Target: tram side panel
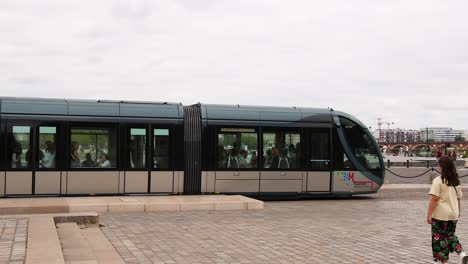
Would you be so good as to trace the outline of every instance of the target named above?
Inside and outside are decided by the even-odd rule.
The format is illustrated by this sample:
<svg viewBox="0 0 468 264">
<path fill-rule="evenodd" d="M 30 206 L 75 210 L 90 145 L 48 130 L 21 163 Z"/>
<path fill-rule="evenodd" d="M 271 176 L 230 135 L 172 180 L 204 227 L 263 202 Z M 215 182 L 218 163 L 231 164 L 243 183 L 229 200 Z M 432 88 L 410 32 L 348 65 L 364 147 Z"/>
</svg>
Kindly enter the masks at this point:
<svg viewBox="0 0 468 264">
<path fill-rule="evenodd" d="M 215 193 L 216 179 L 216 174 L 217 146 L 216 131 L 216 127 L 203 124 L 202 132 L 203 130 L 202 139 L 202 164 L 201 187 L 201 193 Z"/>
<path fill-rule="evenodd" d="M 358 194 L 373 193 L 377 192 L 383 183 L 384 175 L 384 171 L 383 160 L 377 144 L 375 140 L 367 128 L 355 118 L 344 113 L 337 114 L 333 112 L 335 125 L 333 132 L 333 143 L 336 147 L 334 149 L 334 170 L 332 175 L 333 179 L 333 192 L 337 194 L 343 193 L 352 194 Z"/>
<path fill-rule="evenodd" d="M 333 193 L 348 193 L 352 194 L 365 193 L 372 193 L 377 191 L 380 187 L 380 185 L 372 181 L 359 171 L 333 171 Z"/>
<path fill-rule="evenodd" d="M 282 137 L 284 142 L 284 134 L 288 132 L 288 128 L 282 129 L 286 132 L 279 132 L 275 134 L 273 132 L 261 133 L 259 127 L 243 126 L 235 126 L 231 125 L 227 125 L 206 127 L 204 131 L 203 144 L 203 158 L 202 185 L 201 189 L 203 193 L 242 193 L 247 194 L 270 193 L 299 193 L 306 190 L 306 172 L 303 171 L 300 166 L 291 164 L 286 168 L 287 160 L 283 161 L 283 169 L 277 168 L 271 164 L 271 160 L 267 161 L 263 154 L 271 152 L 271 147 L 267 150 L 263 146 L 263 141 L 268 142 L 268 140 L 263 138 L 278 136 Z M 300 140 L 300 134 L 298 132 L 294 134 L 296 140 Z M 278 155 L 276 167 L 282 167 L 277 163 L 281 163 Z M 268 131 L 277 131 L 278 128 L 269 128 Z M 302 155 L 297 154 L 298 160 Z"/>
<path fill-rule="evenodd" d="M 172 147 L 173 151 L 173 170 L 174 174 L 173 183 L 173 193 L 184 193 L 184 166 L 185 162 L 184 157 L 184 127 L 181 122 L 175 127 L 174 134 L 174 138 Z"/>
<path fill-rule="evenodd" d="M 5 195 L 5 187 L 6 167 L 6 140 L 5 123 L 2 119 L 1 112 L 0 114 L 0 197 L 6 196 Z M 1 108 L 2 101 L 0 98 L 0 110 Z"/>
<path fill-rule="evenodd" d="M 67 146 L 69 149 L 66 161 L 67 175 L 66 195 L 118 194 L 121 177 L 122 167 L 122 159 L 121 154 L 124 149 L 122 147 L 122 135 L 119 123 L 113 122 L 69 122 L 67 132 L 68 142 Z"/>
<path fill-rule="evenodd" d="M 214 177 L 214 181 L 209 177 L 207 183 L 214 183 L 214 192 L 219 193 L 235 193 L 258 194 L 260 187 L 260 172 L 258 168 L 259 139 L 258 134 L 258 127 L 225 125 L 226 126 L 217 126 L 214 132 L 211 130 L 212 139 L 215 143 L 214 146 L 217 146 L 214 151 L 215 155 L 211 155 L 210 160 L 215 162 L 210 163 L 210 169 L 214 169 L 214 175 L 211 170 L 206 175 Z M 252 157 L 256 154 L 256 158 Z"/>
</svg>

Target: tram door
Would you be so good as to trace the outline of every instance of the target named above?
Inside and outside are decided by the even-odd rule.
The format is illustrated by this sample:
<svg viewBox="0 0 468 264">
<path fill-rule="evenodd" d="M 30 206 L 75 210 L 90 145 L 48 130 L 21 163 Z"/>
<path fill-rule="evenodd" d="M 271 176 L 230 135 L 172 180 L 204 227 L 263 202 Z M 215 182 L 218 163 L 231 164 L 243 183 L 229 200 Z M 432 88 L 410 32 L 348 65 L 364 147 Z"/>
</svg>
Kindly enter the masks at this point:
<svg viewBox="0 0 468 264">
<path fill-rule="evenodd" d="M 147 193 L 149 184 L 148 155 L 149 151 L 148 132 L 148 128 L 144 126 L 131 126 L 126 128 L 126 160 L 124 176 L 125 180 L 124 191 L 126 193 Z"/>
<path fill-rule="evenodd" d="M 325 128 L 323 129 L 315 128 L 306 130 L 306 152 L 307 183 L 307 192 L 330 192 L 331 172 L 330 168 L 331 164 L 330 157 L 330 130 Z"/>
<path fill-rule="evenodd" d="M 12 195 L 54 194 L 60 194 L 60 172 L 57 168 L 56 156 L 57 128 L 57 124 L 42 124 L 32 121 L 9 121 L 7 124 L 7 168 L 5 184 L 5 195 Z"/>
<path fill-rule="evenodd" d="M 14 123 L 8 122 L 7 125 L 7 162 L 8 160 L 5 184 L 5 195 L 29 195 L 33 193 L 32 185 L 33 185 L 32 157 L 33 141 L 33 123 L 15 121 Z"/>
</svg>

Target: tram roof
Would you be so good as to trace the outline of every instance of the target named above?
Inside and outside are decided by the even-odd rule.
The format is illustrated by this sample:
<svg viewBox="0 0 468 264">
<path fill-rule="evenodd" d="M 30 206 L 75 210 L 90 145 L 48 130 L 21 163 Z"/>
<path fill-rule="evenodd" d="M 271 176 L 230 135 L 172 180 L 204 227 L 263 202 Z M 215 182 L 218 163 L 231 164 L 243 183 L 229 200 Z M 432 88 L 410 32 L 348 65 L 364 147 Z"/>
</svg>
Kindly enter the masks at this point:
<svg viewBox="0 0 468 264">
<path fill-rule="evenodd" d="M 74 116 L 109 117 L 117 118 L 121 117 L 134 118 L 160 118 L 181 119 L 183 116 L 183 107 L 182 103 L 166 102 L 134 101 L 100 100 L 88 100 L 41 98 L 13 97 L 0 97 L 0 114 L 25 115 L 35 115 Z M 266 106 L 236 105 L 200 104 L 201 108 L 202 119 L 207 120 L 221 120 L 264 121 L 287 122 L 309 122 L 328 123 L 331 121 L 330 108 L 324 108 L 288 107 Z M 346 115 L 346 113 L 338 112 Z"/>
<path fill-rule="evenodd" d="M 183 111 L 181 103 L 159 102 L 116 101 L 106 100 L 85 100 L 63 99 L 37 98 L 4 97 L 0 97 L 0 114 L 6 114 L 29 115 L 46 115 L 69 116 L 80 116 L 119 117 L 173 118 L 176 119 L 183 117 Z"/>
<path fill-rule="evenodd" d="M 323 122 L 327 123 L 331 121 L 330 109 L 324 108 L 314 108 L 292 107 L 257 106 L 235 105 L 202 104 L 202 118 L 206 120 L 234 120 L 257 121 L 269 121 L 292 122 L 300 121 L 305 122 Z"/>
</svg>

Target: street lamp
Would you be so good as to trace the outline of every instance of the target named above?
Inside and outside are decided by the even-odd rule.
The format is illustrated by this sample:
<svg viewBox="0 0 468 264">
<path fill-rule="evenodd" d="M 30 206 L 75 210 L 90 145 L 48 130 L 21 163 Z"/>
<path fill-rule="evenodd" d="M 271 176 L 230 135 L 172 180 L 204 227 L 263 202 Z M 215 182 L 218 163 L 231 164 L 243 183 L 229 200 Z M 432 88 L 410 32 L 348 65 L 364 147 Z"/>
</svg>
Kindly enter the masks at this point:
<svg viewBox="0 0 468 264">
<path fill-rule="evenodd" d="M 428 139 L 428 126 L 426 126 L 426 140 L 427 150 L 428 154 L 427 152 L 426 157 L 430 157 L 430 149 Z"/>
</svg>

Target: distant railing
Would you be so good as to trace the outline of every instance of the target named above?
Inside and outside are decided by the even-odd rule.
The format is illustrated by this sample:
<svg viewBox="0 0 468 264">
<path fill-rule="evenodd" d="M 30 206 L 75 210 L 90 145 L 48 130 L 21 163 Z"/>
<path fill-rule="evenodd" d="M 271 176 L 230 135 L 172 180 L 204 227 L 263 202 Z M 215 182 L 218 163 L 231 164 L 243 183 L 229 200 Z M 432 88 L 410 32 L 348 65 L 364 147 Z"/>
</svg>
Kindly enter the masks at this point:
<svg viewBox="0 0 468 264">
<path fill-rule="evenodd" d="M 414 160 L 398 161 L 394 161 L 386 160 L 385 164 L 387 168 L 396 167 L 404 167 L 408 168 L 413 167 L 417 167 L 421 168 L 426 167 L 424 168 L 438 167 L 437 161 L 435 160 Z M 454 161 L 457 168 L 464 167 L 465 167 L 465 160 L 458 160 Z"/>
</svg>

